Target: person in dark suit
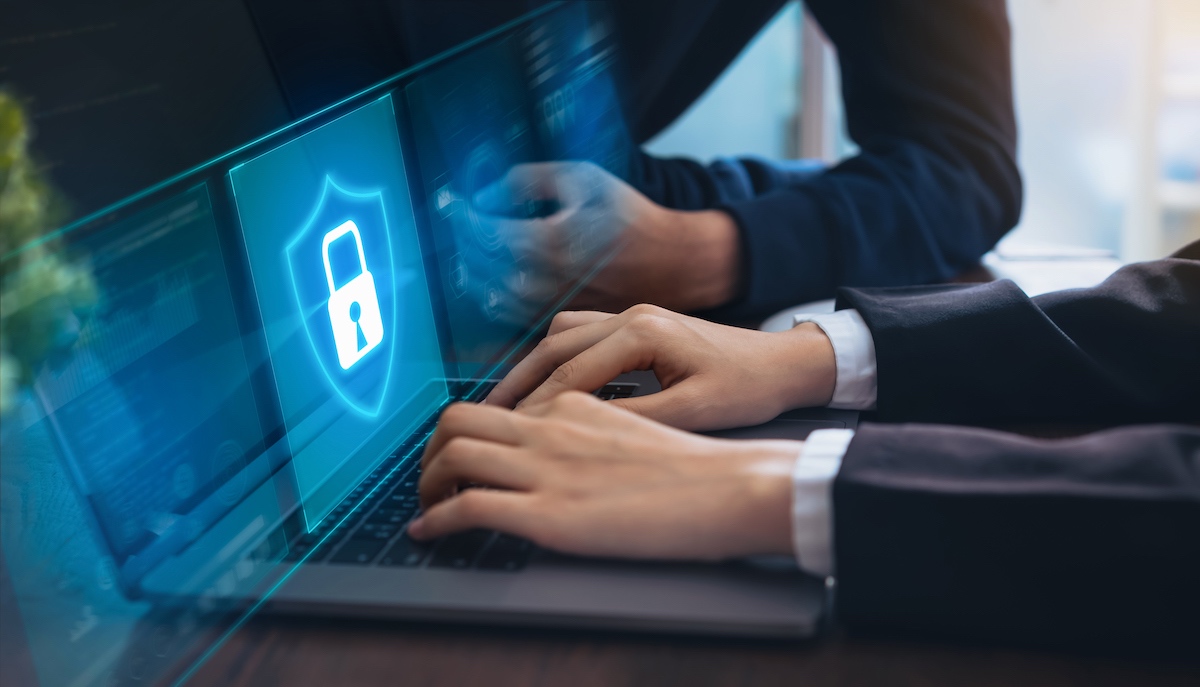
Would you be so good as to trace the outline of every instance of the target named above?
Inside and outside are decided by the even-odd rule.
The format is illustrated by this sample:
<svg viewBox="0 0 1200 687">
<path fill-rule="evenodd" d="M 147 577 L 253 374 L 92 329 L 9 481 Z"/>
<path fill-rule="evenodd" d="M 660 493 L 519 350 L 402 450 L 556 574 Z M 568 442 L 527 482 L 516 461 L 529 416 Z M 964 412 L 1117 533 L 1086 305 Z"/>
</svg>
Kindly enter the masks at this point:
<svg viewBox="0 0 1200 687">
<path fill-rule="evenodd" d="M 937 0 L 919 3 L 882 0 L 809 0 L 806 5 L 838 49 L 849 137 L 859 146 L 858 154 L 823 172 L 755 159 L 721 159 L 706 165 L 688 159 L 662 159 L 634 150 L 626 184 L 614 179 L 599 185 L 576 165 L 547 165 L 520 172 L 498 186 L 514 198 L 498 206 L 520 205 L 528 189 L 560 189 L 560 195 L 594 200 L 590 194 L 569 192 L 574 186 L 594 186 L 613 196 L 610 220 L 625 246 L 604 272 L 585 285 L 574 306 L 616 311 L 643 301 L 724 321 L 758 320 L 785 306 L 832 296 L 837 286 L 887 286 L 942 282 L 973 266 L 1018 220 L 1023 189 L 1016 163 L 1016 132 L 1011 85 L 1010 36 L 1004 0 Z M 295 115 L 308 113 L 543 3 L 531 0 L 475 2 L 295 3 L 278 0 L 250 0 L 249 7 Z M 698 99 L 784 4 L 785 0 L 669 0 L 652 2 L 608 2 L 626 74 L 618 79 L 632 146 L 641 145 L 665 128 Z M 551 240 L 596 230 L 568 199 L 562 210 L 551 217 L 507 223 L 507 235 L 540 239 L 513 247 L 527 263 L 561 271 L 568 240 Z"/>
<path fill-rule="evenodd" d="M 839 614 L 851 627 L 914 631 L 1062 646 L 1195 647 L 1200 606 L 1200 248 L 1198 241 L 1166 259 L 1124 267 L 1099 286 L 1029 297 L 1008 280 L 981 285 L 840 290 L 838 309 L 780 333 L 746 331 L 643 306 L 619 315 L 562 313 L 548 337 L 481 404 L 448 408 L 424 456 L 421 488 L 425 511 L 409 530 L 421 539 L 471 527 L 497 528 L 565 552 L 623 557 L 715 560 L 754 554 L 790 553 L 808 573 L 837 576 Z M 783 409 L 823 404 L 875 411 L 858 430 L 818 430 L 804 442 L 719 440 L 682 432 L 765 422 Z M 583 394 L 625 371 L 653 369 L 665 390 L 649 396 L 605 403 Z M 982 427 L 1029 423 L 1103 426 L 1102 430 L 1071 438 L 1037 439 Z"/>
</svg>

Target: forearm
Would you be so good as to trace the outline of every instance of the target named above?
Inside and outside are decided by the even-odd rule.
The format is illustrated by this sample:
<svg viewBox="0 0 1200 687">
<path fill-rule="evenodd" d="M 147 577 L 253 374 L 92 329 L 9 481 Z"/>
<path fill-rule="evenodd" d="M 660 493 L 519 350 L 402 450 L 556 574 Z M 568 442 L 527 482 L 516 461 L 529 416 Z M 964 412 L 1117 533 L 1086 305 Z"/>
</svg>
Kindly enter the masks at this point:
<svg viewBox="0 0 1200 687">
<path fill-rule="evenodd" d="M 673 251 L 678 272 L 675 282 L 678 286 L 677 302 L 665 306 L 683 313 L 714 308 L 735 299 L 741 284 L 743 270 L 741 244 L 736 225 L 726 213 L 715 210 L 675 213 L 677 223 Z"/>
</svg>

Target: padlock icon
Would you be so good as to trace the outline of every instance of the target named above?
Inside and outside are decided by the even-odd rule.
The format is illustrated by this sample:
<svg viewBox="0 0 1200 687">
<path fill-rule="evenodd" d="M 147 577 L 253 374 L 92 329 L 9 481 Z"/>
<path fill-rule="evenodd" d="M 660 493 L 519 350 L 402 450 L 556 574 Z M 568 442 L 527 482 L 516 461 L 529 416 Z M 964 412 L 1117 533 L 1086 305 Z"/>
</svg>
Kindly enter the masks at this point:
<svg viewBox="0 0 1200 687">
<path fill-rule="evenodd" d="M 377 291 L 373 277 L 367 267 L 362 239 L 358 227 L 351 219 L 325 234 L 322 244 L 322 256 L 329 289 L 328 311 L 339 363 L 344 370 L 348 370 L 383 340 L 384 331 Z M 348 234 L 352 235 L 356 245 L 359 262 L 360 273 L 339 288 L 335 285 L 330 257 L 330 244 Z"/>
</svg>

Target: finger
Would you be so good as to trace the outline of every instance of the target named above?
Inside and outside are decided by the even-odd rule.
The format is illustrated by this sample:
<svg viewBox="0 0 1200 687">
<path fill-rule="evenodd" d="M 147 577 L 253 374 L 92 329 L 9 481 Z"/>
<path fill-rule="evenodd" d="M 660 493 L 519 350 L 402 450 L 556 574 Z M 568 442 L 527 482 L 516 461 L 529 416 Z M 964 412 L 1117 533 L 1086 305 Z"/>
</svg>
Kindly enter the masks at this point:
<svg viewBox="0 0 1200 687">
<path fill-rule="evenodd" d="M 539 518 L 534 510 L 535 497 L 519 492 L 479 489 L 471 489 L 436 504 L 408 525 L 408 532 L 414 539 L 427 540 L 474 528 L 493 529 L 524 538 L 535 539 Z"/>
<path fill-rule="evenodd" d="M 529 219 L 500 218 L 492 216 L 480 216 L 479 221 L 488 223 L 488 229 L 500 239 L 514 256 L 558 270 L 570 264 L 580 251 L 572 249 L 574 243 L 578 243 L 578 236 L 582 230 L 573 224 L 573 218 L 578 213 L 569 207 L 545 218 Z"/>
<path fill-rule="evenodd" d="M 658 392 L 642 396 L 623 399 L 614 399 L 606 402 L 607 406 L 619 408 L 675 428 L 691 431 L 698 431 L 720 429 L 745 424 L 734 420 L 725 426 L 720 419 L 713 419 L 705 412 L 706 406 L 696 402 L 698 385 L 693 377 L 678 384 Z"/>
<path fill-rule="evenodd" d="M 541 384 L 561 366 L 620 328 L 623 319 L 614 317 L 601 319 L 595 322 L 575 327 L 547 337 L 540 342 L 531 353 L 518 363 L 492 391 L 486 399 L 486 404 L 512 408 Z"/>
<path fill-rule="evenodd" d="M 422 506 L 427 508 L 452 495 L 464 484 L 474 484 L 505 489 L 526 490 L 534 486 L 537 474 L 533 461 L 510 446 L 474 439 L 454 437 L 430 458 L 422 473 L 419 490 Z"/>
<path fill-rule="evenodd" d="M 437 454 L 450 439 L 457 437 L 474 438 L 501 444 L 514 445 L 520 443 L 521 433 L 517 424 L 520 420 L 511 413 L 498 407 L 467 403 L 455 403 L 446 408 L 439 419 L 438 426 L 428 443 L 422 457 L 421 465 L 425 466 L 431 457 Z"/>
<path fill-rule="evenodd" d="M 472 206 L 484 212 L 505 215 L 510 214 L 513 206 L 518 205 L 528 200 L 541 200 L 557 198 L 556 174 L 552 166 L 543 163 L 517 165 L 509 169 L 503 176 L 476 192 L 471 199 Z"/>
<path fill-rule="evenodd" d="M 619 375 L 631 371 L 650 368 L 654 355 L 653 348 L 627 328 L 622 328 L 557 366 L 540 385 L 527 394 L 521 404 L 537 404 L 548 400 L 567 391 L 589 392 L 598 389 Z M 570 330 L 559 336 L 566 336 L 589 328 L 607 326 L 608 320 L 585 327 Z"/>
<path fill-rule="evenodd" d="M 545 304 L 550 302 L 558 292 L 558 282 L 555 277 L 541 270 L 522 265 L 504 278 L 503 283 L 507 290 L 518 297 L 523 301 Z"/>
<path fill-rule="evenodd" d="M 503 183 L 510 189 L 523 191 L 524 193 L 516 196 L 519 200 L 555 198 L 559 188 L 558 180 L 565 167 L 561 163 L 553 162 L 535 162 L 515 165 L 508 170 L 503 178 Z"/>
<path fill-rule="evenodd" d="M 561 311 L 552 319 L 548 334 L 552 335 L 560 333 L 566 330 L 614 318 L 614 314 L 596 311 L 588 310 L 584 311 Z"/>
</svg>

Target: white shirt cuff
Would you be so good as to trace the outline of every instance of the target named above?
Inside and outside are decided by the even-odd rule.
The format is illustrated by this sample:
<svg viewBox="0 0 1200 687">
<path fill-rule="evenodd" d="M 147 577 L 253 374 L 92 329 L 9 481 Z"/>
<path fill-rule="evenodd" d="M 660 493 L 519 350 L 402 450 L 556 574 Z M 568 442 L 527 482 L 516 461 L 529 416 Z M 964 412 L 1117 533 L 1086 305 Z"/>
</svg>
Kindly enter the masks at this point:
<svg viewBox="0 0 1200 687">
<path fill-rule="evenodd" d="M 833 536 L 832 485 L 855 431 L 847 429 L 824 429 L 815 431 L 809 435 L 793 468 L 793 501 L 792 505 L 794 554 L 800 568 L 807 573 L 822 577 L 832 575 L 834 571 Z"/>
<path fill-rule="evenodd" d="M 857 410 L 874 410 L 877 398 L 877 383 L 876 354 L 871 333 L 861 315 L 855 310 L 842 310 L 832 313 L 804 313 L 795 315 L 793 326 L 806 322 L 813 322 L 830 338 L 834 351 L 837 377 L 833 397 L 828 407 Z"/>
</svg>

